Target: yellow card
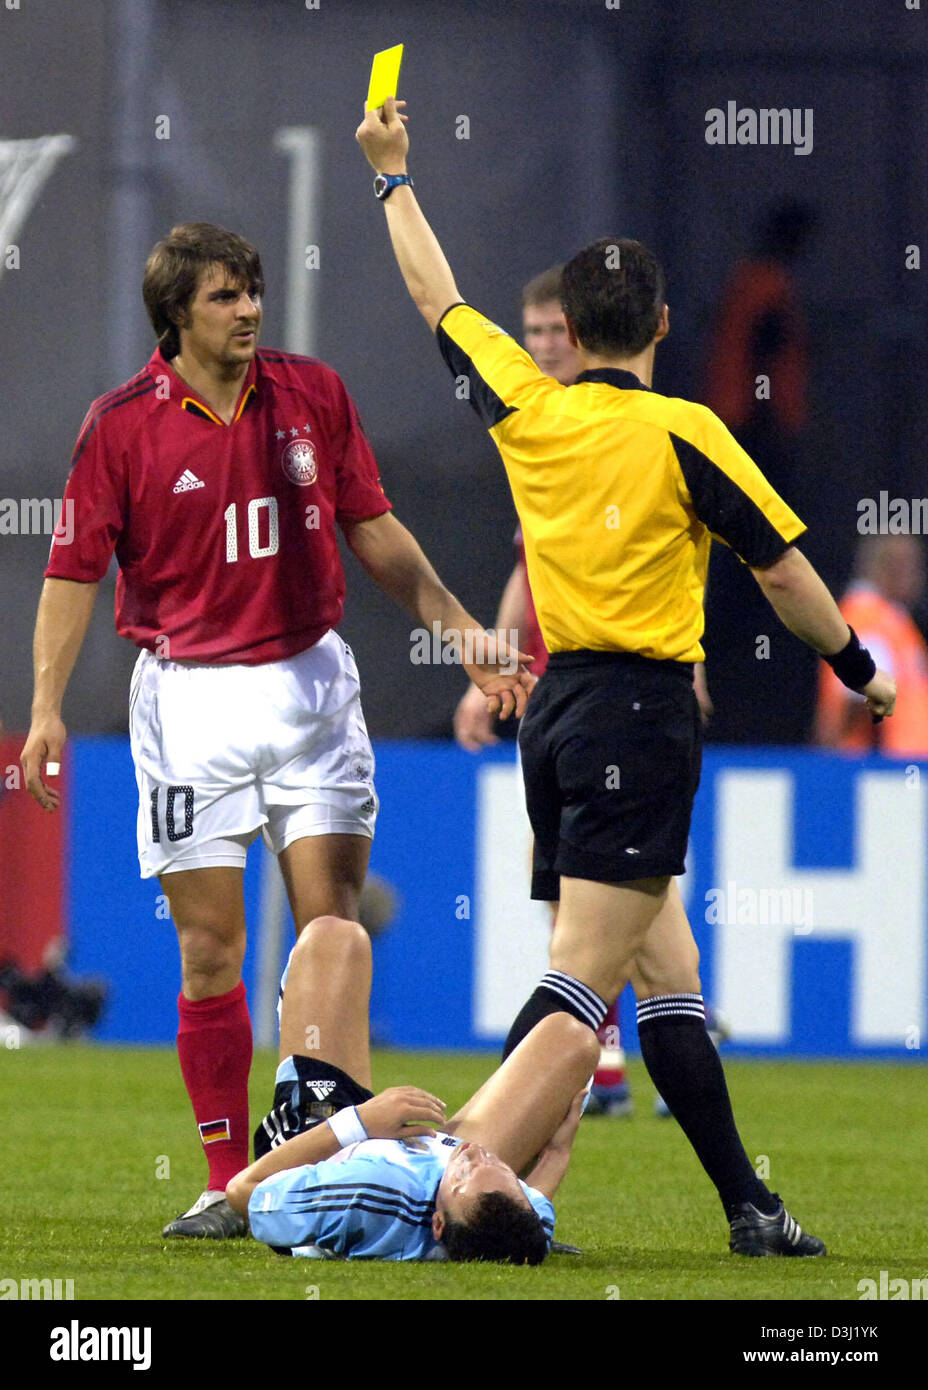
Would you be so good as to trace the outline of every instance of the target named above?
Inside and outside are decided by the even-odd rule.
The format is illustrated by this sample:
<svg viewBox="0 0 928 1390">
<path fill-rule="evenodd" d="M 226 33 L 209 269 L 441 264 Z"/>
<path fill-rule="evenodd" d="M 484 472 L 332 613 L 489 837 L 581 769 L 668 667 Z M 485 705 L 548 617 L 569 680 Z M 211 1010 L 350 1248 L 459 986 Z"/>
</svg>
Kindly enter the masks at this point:
<svg viewBox="0 0 928 1390">
<path fill-rule="evenodd" d="M 376 109 L 382 106 L 388 97 L 396 97 L 398 88 L 398 80 L 403 51 L 403 43 L 375 54 L 373 61 L 366 105 L 366 110 Z"/>
</svg>

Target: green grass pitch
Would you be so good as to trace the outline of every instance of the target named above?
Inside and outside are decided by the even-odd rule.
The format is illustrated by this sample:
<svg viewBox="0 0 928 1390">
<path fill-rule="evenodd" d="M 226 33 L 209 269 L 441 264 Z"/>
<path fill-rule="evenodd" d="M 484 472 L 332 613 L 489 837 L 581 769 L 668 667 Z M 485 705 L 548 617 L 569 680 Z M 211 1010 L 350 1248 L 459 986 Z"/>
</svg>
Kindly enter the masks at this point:
<svg viewBox="0 0 928 1390">
<path fill-rule="evenodd" d="M 782 1193 L 791 1212 L 829 1245 L 827 1260 L 738 1260 L 727 1252 L 727 1228 L 717 1199 L 676 1124 L 653 1116 L 653 1090 L 639 1062 L 630 1066 L 637 1111 L 631 1119 L 584 1119 L 571 1168 L 557 1200 L 558 1237 L 584 1248 L 581 1256 L 554 1256 L 537 1269 L 285 1260 L 249 1239 L 230 1243 L 162 1241 L 160 1227 L 197 1197 L 206 1173 L 173 1051 L 71 1046 L 0 1051 L 0 1127 L 4 1136 L 0 1278 L 72 1278 L 76 1300 L 346 1300 L 857 1300 L 860 1278 L 928 1276 L 924 1236 L 913 1216 L 915 1195 L 922 1192 L 928 1128 L 924 1072 L 916 1066 L 728 1061 L 726 1070 L 741 1131 L 751 1160 L 769 1162 L 769 1185 Z M 375 1055 L 375 1086 L 415 1082 L 440 1094 L 452 1112 L 493 1069 L 492 1055 L 380 1052 Z M 267 1110 L 275 1060 L 258 1054 L 252 1071 L 252 1116 Z"/>
</svg>

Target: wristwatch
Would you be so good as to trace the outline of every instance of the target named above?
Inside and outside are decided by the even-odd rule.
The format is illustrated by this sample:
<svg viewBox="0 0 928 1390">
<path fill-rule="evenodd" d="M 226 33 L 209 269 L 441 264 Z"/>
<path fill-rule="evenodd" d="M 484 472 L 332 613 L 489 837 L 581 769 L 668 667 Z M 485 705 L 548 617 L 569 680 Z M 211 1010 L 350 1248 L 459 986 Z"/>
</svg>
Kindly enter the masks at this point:
<svg viewBox="0 0 928 1390">
<path fill-rule="evenodd" d="M 412 178 L 408 174 L 398 175 L 386 175 L 379 172 L 373 182 L 374 195 L 380 200 L 385 200 L 397 186 L 404 185 L 414 186 Z"/>
</svg>

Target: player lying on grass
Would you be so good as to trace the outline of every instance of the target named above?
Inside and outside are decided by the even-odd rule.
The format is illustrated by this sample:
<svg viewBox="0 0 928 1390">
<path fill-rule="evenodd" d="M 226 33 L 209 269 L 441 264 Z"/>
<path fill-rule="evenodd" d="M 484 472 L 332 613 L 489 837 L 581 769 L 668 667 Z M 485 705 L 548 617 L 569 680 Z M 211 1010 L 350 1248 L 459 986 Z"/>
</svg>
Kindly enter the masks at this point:
<svg viewBox="0 0 928 1390">
<path fill-rule="evenodd" d="M 594 1033 L 566 1013 L 549 1014 L 450 1121 L 443 1101 L 414 1086 L 394 1087 L 373 1095 L 368 1030 L 371 961 L 370 938 L 357 923 L 325 916 L 310 922 L 300 935 L 285 972 L 281 1016 L 280 1058 L 272 1109 L 255 1133 L 256 1161 L 233 1178 L 225 1191 L 230 1206 L 249 1221 L 253 1236 L 283 1253 L 397 1260 L 446 1259 L 538 1264 L 550 1248 L 554 1226 L 552 1199 L 565 1174 L 579 1121 L 584 1087 L 596 1065 L 600 1047 Z M 516 1175 L 531 1165 L 524 1183 Z"/>
</svg>

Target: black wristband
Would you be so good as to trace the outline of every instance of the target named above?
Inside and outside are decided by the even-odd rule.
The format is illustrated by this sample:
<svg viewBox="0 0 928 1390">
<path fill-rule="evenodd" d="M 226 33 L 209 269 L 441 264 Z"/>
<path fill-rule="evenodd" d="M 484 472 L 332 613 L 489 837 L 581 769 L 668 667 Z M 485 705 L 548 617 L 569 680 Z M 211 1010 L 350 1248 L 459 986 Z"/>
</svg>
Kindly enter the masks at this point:
<svg viewBox="0 0 928 1390">
<path fill-rule="evenodd" d="M 871 681 L 876 671 L 875 663 L 868 650 L 861 645 L 854 629 L 850 628 L 851 637 L 845 647 L 836 654 L 823 657 L 844 685 L 857 693 Z"/>
</svg>

